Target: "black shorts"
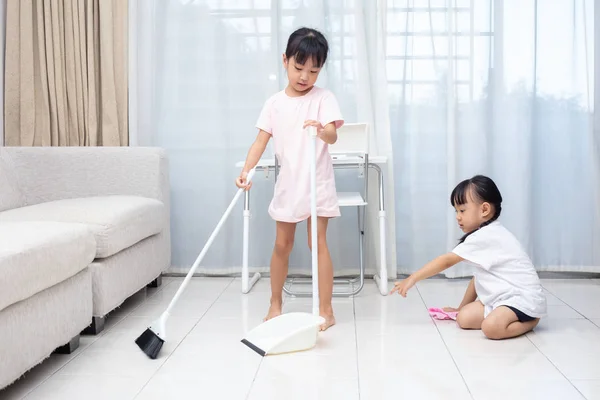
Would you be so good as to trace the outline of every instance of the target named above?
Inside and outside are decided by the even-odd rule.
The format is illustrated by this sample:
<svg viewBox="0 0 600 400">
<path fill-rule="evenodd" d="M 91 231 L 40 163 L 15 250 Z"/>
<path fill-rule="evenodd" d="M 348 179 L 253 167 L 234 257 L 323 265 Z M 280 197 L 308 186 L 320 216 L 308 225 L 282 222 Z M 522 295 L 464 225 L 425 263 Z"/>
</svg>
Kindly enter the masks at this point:
<svg viewBox="0 0 600 400">
<path fill-rule="evenodd" d="M 535 318 L 530 316 L 515 308 L 511 306 L 505 306 L 507 307 L 513 311 L 516 315 L 518 319 L 519 322 L 526 322 L 531 321 L 537 319 Z"/>
</svg>

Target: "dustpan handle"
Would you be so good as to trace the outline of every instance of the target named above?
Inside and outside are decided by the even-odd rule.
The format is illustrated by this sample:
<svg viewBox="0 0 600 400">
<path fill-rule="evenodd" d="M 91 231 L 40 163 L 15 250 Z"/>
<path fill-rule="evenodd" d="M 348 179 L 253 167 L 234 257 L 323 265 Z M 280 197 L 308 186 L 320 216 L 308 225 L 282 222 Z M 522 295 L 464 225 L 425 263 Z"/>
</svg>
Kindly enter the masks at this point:
<svg viewBox="0 0 600 400">
<path fill-rule="evenodd" d="M 317 225 L 316 188 L 316 142 L 317 132 L 315 126 L 308 127 L 310 136 L 310 173 L 311 191 L 310 195 L 311 201 L 311 236 L 312 258 L 312 286 L 313 308 L 313 315 L 318 316 L 319 312 L 318 269 L 318 248 Z"/>
</svg>

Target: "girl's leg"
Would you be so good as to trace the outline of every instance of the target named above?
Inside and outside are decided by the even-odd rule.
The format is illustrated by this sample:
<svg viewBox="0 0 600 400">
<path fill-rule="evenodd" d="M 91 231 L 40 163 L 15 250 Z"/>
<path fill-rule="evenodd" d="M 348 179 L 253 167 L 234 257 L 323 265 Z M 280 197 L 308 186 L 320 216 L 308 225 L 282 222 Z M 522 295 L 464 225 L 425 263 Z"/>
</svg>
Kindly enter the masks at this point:
<svg viewBox="0 0 600 400">
<path fill-rule="evenodd" d="M 528 332 L 535 328 L 539 322 L 539 318 L 525 322 L 519 322 L 516 314 L 509 307 L 501 306 L 493 310 L 482 323 L 482 331 L 488 338 L 497 340 L 516 337 Z"/>
<path fill-rule="evenodd" d="M 276 238 L 270 266 L 271 295 L 270 306 L 267 316 L 264 319 L 265 321 L 281 314 L 282 310 L 282 293 L 288 271 L 289 256 L 293 248 L 296 224 L 276 221 Z"/>
<path fill-rule="evenodd" d="M 484 320 L 484 307 L 482 303 L 478 300 L 475 301 L 464 306 L 459 312 L 457 316 L 457 322 L 461 329 L 475 329 L 477 330 L 482 328 L 482 324 Z"/>
<path fill-rule="evenodd" d="M 319 298 L 320 306 L 320 315 L 327 321 L 319 328 L 323 331 L 334 325 L 336 321 L 334 317 L 332 305 L 333 279 L 333 267 L 332 262 L 328 248 L 326 237 L 329 218 L 321 217 L 317 217 L 317 224 L 318 261 Z M 311 218 L 307 219 L 308 235 L 308 242 L 309 248 L 312 252 Z"/>
</svg>

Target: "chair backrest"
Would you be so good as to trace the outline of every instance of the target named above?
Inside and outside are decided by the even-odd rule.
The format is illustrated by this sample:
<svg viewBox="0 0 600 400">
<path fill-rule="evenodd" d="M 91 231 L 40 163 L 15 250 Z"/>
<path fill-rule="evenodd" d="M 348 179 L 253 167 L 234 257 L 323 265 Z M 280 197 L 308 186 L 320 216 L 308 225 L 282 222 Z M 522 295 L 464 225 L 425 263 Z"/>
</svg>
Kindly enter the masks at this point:
<svg viewBox="0 0 600 400">
<path fill-rule="evenodd" d="M 347 123 L 337 130 L 338 137 L 336 143 L 329 146 L 329 150 L 330 154 L 340 155 L 347 154 L 351 155 L 362 154 L 368 154 L 369 150 L 369 128 L 367 123 Z"/>
</svg>

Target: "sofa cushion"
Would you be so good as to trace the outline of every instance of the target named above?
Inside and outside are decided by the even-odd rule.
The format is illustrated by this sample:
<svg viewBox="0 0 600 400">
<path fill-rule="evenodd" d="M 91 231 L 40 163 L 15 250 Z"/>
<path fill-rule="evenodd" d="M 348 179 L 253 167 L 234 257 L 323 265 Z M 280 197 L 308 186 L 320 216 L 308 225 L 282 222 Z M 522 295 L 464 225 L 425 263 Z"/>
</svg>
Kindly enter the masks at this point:
<svg viewBox="0 0 600 400">
<path fill-rule="evenodd" d="M 158 233 L 163 229 L 166 219 L 163 203 L 157 200 L 138 196 L 116 196 L 89 197 L 60 200 L 48 202 L 6 211 L 0 213 L 0 222 L 7 221 L 50 221 L 86 224 L 95 236 L 97 249 L 96 258 L 105 258 L 115 254 L 124 249 L 129 247 L 146 238 Z"/>
<path fill-rule="evenodd" d="M 50 222 L 2 222 L 0 228 L 0 310 L 27 298 L 59 283 L 75 275 L 90 265 L 94 258 L 96 245 L 93 235 L 85 225 Z"/>
<path fill-rule="evenodd" d="M 16 174 L 9 156 L 5 150 L 0 146 L 0 211 L 2 211 L 24 206 L 25 204 L 25 200 L 19 188 Z"/>
</svg>

